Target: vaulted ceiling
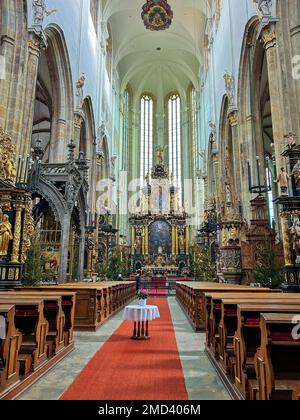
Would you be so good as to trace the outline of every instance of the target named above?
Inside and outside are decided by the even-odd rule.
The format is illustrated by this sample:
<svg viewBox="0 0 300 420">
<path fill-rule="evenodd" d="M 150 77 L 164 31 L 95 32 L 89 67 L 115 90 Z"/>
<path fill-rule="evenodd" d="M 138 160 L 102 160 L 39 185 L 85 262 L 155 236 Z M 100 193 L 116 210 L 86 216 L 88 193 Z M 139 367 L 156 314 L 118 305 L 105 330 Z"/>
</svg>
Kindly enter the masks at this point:
<svg viewBox="0 0 300 420">
<path fill-rule="evenodd" d="M 144 91 L 148 91 L 156 95 L 166 94 L 175 90 L 183 93 L 191 82 L 197 87 L 203 58 L 205 26 L 210 13 L 210 5 L 213 0 L 172 0 L 168 1 L 174 12 L 174 18 L 172 26 L 167 31 L 152 32 L 146 29 L 141 18 L 142 7 L 146 0 L 103 0 L 103 8 L 104 20 L 110 25 L 113 41 L 114 62 L 120 77 L 122 90 L 130 83 L 134 91 L 138 95 Z"/>
</svg>

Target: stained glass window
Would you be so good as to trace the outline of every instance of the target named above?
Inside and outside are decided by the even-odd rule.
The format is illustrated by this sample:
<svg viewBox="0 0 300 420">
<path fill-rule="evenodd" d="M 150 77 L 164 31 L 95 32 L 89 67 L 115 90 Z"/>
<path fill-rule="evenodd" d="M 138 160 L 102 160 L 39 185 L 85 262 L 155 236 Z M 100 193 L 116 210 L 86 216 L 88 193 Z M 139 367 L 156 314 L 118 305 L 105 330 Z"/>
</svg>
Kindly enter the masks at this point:
<svg viewBox="0 0 300 420">
<path fill-rule="evenodd" d="M 145 179 L 148 174 L 150 175 L 152 169 L 153 163 L 153 98 L 148 95 L 143 95 L 141 99 L 141 144 L 140 167 L 141 187 L 144 187 L 146 183 Z"/>
<path fill-rule="evenodd" d="M 178 189 L 179 205 L 182 206 L 182 180 L 181 161 L 182 157 L 181 152 L 181 100 L 179 94 L 173 94 L 169 97 L 168 104 L 168 126 L 169 148 L 169 170 L 174 180 L 174 184 Z"/>
</svg>

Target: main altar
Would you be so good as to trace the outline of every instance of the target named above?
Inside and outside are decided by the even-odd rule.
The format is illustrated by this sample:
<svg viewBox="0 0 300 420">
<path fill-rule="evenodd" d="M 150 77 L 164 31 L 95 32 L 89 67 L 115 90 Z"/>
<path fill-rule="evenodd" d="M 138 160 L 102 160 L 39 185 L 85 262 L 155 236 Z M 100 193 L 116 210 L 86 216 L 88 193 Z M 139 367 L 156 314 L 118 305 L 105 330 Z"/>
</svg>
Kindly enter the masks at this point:
<svg viewBox="0 0 300 420">
<path fill-rule="evenodd" d="M 189 227 L 187 223 L 188 216 L 184 209 L 180 208 L 178 199 L 179 191 L 174 185 L 174 179 L 169 173 L 164 164 L 162 158 L 157 165 L 153 168 L 152 173 L 146 176 L 146 185 L 141 191 L 141 196 L 140 205 L 137 211 L 129 220 L 132 229 L 131 252 L 131 267 L 132 271 L 143 270 L 144 276 L 159 277 L 173 277 L 185 275 L 189 272 Z"/>
</svg>

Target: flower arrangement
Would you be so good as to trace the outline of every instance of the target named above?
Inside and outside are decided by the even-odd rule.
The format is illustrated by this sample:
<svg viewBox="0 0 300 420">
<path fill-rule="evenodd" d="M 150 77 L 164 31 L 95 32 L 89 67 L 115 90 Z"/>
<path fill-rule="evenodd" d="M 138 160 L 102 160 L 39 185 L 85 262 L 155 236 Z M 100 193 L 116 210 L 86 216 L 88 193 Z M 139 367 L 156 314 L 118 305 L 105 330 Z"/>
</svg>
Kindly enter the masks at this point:
<svg viewBox="0 0 300 420">
<path fill-rule="evenodd" d="M 142 289 L 138 292 L 137 297 L 140 300 L 147 300 L 149 296 L 149 291 L 145 289 Z"/>
</svg>

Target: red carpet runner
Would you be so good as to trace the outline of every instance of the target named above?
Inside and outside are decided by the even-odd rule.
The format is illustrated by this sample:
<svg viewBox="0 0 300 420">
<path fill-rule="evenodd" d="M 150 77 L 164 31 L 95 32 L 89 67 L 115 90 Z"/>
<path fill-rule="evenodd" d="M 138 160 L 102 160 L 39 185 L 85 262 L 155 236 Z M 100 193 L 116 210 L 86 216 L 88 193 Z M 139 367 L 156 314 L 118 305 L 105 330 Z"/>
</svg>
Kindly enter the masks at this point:
<svg viewBox="0 0 300 420">
<path fill-rule="evenodd" d="M 162 318 L 150 323 L 150 329 L 151 341 L 136 341 L 130 340 L 133 330 L 133 323 L 125 321 L 93 358 L 61 398 L 63 400 L 158 400 L 163 401 L 188 399 L 181 363 L 179 357 L 176 340 L 167 299 L 150 299 L 149 304 L 158 305 Z"/>
</svg>

